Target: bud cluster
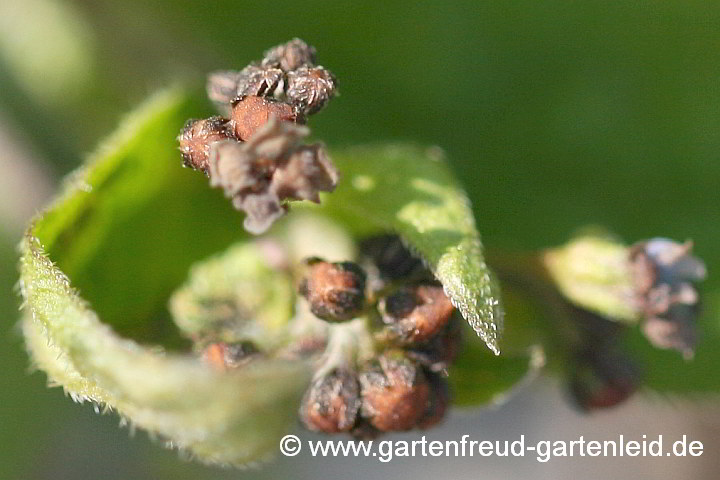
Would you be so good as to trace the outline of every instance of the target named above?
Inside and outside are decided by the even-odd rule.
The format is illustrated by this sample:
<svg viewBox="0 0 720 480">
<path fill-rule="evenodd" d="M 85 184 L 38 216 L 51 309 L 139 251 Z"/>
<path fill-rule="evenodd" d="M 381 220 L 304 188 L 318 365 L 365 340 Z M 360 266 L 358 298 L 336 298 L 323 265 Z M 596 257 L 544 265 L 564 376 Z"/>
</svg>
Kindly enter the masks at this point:
<svg viewBox="0 0 720 480">
<path fill-rule="evenodd" d="M 210 74 L 207 87 L 209 98 L 229 117 L 217 116 L 199 120 L 189 120 L 178 138 L 185 165 L 203 172 L 210 177 L 211 185 L 222 188 L 235 207 L 246 212 L 245 229 L 258 235 L 268 229 L 274 221 L 284 215 L 287 209 L 286 201 L 305 200 L 319 203 L 319 192 L 333 192 L 338 180 L 338 174 L 321 143 L 305 145 L 301 141 L 311 133 L 305 125 L 308 116 L 320 111 L 335 94 L 336 82 L 331 72 L 315 64 L 315 49 L 301 40 L 296 39 L 268 50 L 263 60 L 252 64 L 240 71 L 223 71 Z"/>
<path fill-rule="evenodd" d="M 327 262 L 317 258 L 306 259 L 297 291 L 307 300 L 311 313 L 330 324 L 330 328 L 341 328 L 342 324 L 364 318 L 374 332 L 372 356 L 364 358 L 345 357 L 340 365 L 329 368 L 322 364 L 318 370 L 319 374 L 307 391 L 300 409 L 300 419 L 308 429 L 327 433 L 348 432 L 357 437 L 373 437 L 383 432 L 408 430 L 414 428 L 427 428 L 441 421 L 449 402 L 447 368 L 454 358 L 460 343 L 459 323 L 453 321 L 453 307 L 440 286 L 432 282 L 432 277 L 402 244 L 397 236 L 381 236 L 362 243 L 363 266 L 350 262 Z"/>
</svg>

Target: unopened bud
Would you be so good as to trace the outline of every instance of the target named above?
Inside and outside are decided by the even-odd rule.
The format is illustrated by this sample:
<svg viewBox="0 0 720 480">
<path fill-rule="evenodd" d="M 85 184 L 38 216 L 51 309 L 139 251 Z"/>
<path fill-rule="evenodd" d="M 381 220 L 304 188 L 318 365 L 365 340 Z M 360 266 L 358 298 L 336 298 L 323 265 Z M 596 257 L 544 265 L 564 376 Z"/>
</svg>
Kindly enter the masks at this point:
<svg viewBox="0 0 720 480">
<path fill-rule="evenodd" d="M 250 362 L 252 358 L 260 353 L 255 344 L 249 341 L 231 343 L 219 342 L 208 345 L 203 352 L 203 359 L 210 365 L 219 370 L 224 370 L 236 368 Z"/>
<path fill-rule="evenodd" d="M 392 351 L 383 354 L 360 374 L 360 381 L 362 401 L 361 414 L 373 427 L 381 431 L 404 431 L 415 427 L 428 410 L 428 403 L 431 397 L 431 388 L 421 368 L 413 361 L 406 357 L 402 351 Z"/>
<path fill-rule="evenodd" d="M 339 368 L 313 381 L 302 402 L 300 412 L 301 421 L 310 430 L 328 433 L 346 432 L 352 429 L 355 424 L 360 406 L 359 384 L 355 373 L 347 369 Z"/>
<path fill-rule="evenodd" d="M 366 276 L 364 272 L 357 264 L 350 262 L 329 263 L 317 258 L 313 258 L 306 261 L 306 272 L 299 285 L 299 293 L 308 300 L 312 313 L 319 318 L 331 322 L 345 321 L 356 317 L 362 313 L 365 307 L 365 284 Z"/>
<path fill-rule="evenodd" d="M 207 173 L 209 168 L 209 158 L 211 146 L 213 143 L 230 138 L 230 134 L 228 130 L 228 121 L 221 117 L 215 116 L 207 119 L 199 120 L 189 120 L 186 124 L 178 139 L 183 160 L 185 166 Z"/>
<path fill-rule="evenodd" d="M 383 320 L 388 325 L 387 332 L 390 337 L 407 344 L 421 343 L 429 340 L 440 332 L 448 324 L 453 310 L 453 306 L 450 300 L 445 294 L 442 287 L 433 285 L 421 285 L 412 287 L 406 287 L 401 289 L 380 301 L 380 308 Z"/>
<path fill-rule="evenodd" d="M 294 39 L 286 43 L 274 47 L 266 51 L 262 64 L 269 66 L 278 67 L 286 72 L 294 70 L 305 65 L 314 65 L 316 53 L 315 48 L 298 38 Z"/>
<path fill-rule="evenodd" d="M 335 94 L 336 88 L 336 82 L 335 78 L 330 71 L 322 67 L 315 67 L 303 66 L 287 74 L 287 87 L 286 94 L 289 102 L 295 106 L 296 111 L 305 116 L 311 115 L 319 111 L 326 106 L 326 105 Z"/>
<path fill-rule="evenodd" d="M 291 105 L 264 97 L 254 96 L 241 97 L 233 104 L 231 115 L 235 135 L 239 140 L 248 141 L 259 130 L 266 125 L 271 117 L 274 117 L 281 121 L 288 122 L 296 122 L 297 116 Z"/>
</svg>

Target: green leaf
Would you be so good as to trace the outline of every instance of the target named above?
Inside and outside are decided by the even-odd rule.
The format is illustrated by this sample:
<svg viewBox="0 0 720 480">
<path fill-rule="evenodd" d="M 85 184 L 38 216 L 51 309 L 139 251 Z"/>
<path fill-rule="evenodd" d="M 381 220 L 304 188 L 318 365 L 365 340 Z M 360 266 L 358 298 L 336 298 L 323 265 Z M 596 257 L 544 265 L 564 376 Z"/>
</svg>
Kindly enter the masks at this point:
<svg viewBox="0 0 720 480">
<path fill-rule="evenodd" d="M 218 192 L 209 189 L 204 178 L 182 168 L 174 138 L 190 113 L 199 109 L 175 90 L 157 95 L 124 122 L 118 133 L 67 184 L 64 193 L 47 212 L 35 219 L 21 245 L 21 290 L 27 307 L 22 326 L 33 361 L 77 400 L 92 400 L 117 411 L 134 424 L 158 434 L 205 462 L 241 465 L 275 452 L 278 439 L 292 424 L 301 395 L 309 380 L 309 368 L 303 364 L 261 359 L 235 372 L 218 373 L 191 356 L 166 353 L 156 346 L 144 346 L 131 338 L 175 346 L 179 337 L 168 316 L 166 303 L 172 290 L 184 279 L 191 263 L 243 237 L 240 219 Z"/>
<path fill-rule="evenodd" d="M 425 260 L 455 305 L 475 331 L 495 354 L 499 354 L 499 340 L 502 330 L 503 315 L 499 297 L 499 291 L 485 262 L 480 238 L 467 197 L 453 177 L 441 151 L 436 148 L 422 148 L 404 145 L 355 148 L 332 152 L 332 158 L 343 177 L 336 191 L 323 197 L 322 209 L 357 235 L 368 234 L 377 230 L 395 231 Z"/>
</svg>

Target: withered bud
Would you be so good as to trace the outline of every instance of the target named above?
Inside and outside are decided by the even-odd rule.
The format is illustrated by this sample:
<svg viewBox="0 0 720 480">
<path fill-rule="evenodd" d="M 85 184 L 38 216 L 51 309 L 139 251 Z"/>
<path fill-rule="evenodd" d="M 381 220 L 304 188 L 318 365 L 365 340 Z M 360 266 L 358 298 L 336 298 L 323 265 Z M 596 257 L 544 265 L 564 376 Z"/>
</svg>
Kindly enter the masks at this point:
<svg viewBox="0 0 720 480">
<path fill-rule="evenodd" d="M 570 392 L 576 404 L 581 410 L 589 411 L 617 406 L 627 400 L 638 388 L 641 382 L 641 376 L 637 367 L 624 353 L 617 350 L 617 345 L 609 344 L 607 348 L 596 349 L 589 355 L 584 355 L 579 358 L 570 379 Z"/>
<path fill-rule="evenodd" d="M 308 302 L 312 313 L 319 318 L 331 322 L 338 322 L 352 319 L 361 314 L 365 307 L 365 285 L 366 277 L 365 273 L 357 264 L 350 262 L 342 262 L 330 263 L 318 258 L 312 258 L 305 261 L 306 267 L 305 272 L 298 286 L 298 291 Z"/>
<path fill-rule="evenodd" d="M 390 234 L 372 236 L 360 242 L 360 251 L 377 269 L 380 276 L 380 280 L 383 284 L 408 277 L 415 274 L 421 273 L 425 273 L 425 268 L 421 260 L 412 254 L 408 248 L 404 245 L 401 239 L 398 235 Z"/>
<path fill-rule="evenodd" d="M 360 406 L 359 384 L 355 372 L 342 368 L 338 368 L 312 382 L 302 401 L 300 411 L 300 418 L 303 424 L 310 430 L 329 433 L 347 432 L 354 427 Z"/>
<path fill-rule="evenodd" d="M 247 215 L 243 225 L 251 233 L 261 233 L 267 230 L 275 220 L 283 216 L 287 209 L 275 190 L 270 187 L 276 168 L 286 160 L 298 147 L 301 140 L 309 134 L 309 130 L 305 127 L 300 126 L 271 117 L 269 121 L 257 131 L 249 141 L 243 143 L 235 141 L 218 142 L 214 144 L 210 154 L 209 169 L 211 186 L 223 188 L 226 196 L 232 199 L 235 208 L 245 211 Z"/>
<path fill-rule="evenodd" d="M 207 119 L 197 120 L 189 120 L 186 124 L 178 138 L 183 160 L 185 166 L 208 173 L 210 149 L 211 145 L 215 142 L 228 139 L 230 136 L 228 129 L 228 120 L 218 116 L 214 116 Z"/>
<path fill-rule="evenodd" d="M 278 67 L 286 72 L 296 69 L 304 65 L 313 65 L 315 62 L 316 52 L 315 48 L 309 45 L 299 38 L 294 38 L 288 42 L 274 47 L 266 51 L 262 63 L 264 65 Z"/>
<path fill-rule="evenodd" d="M 253 135 L 269 122 L 271 117 L 274 117 L 281 121 L 288 122 L 296 122 L 298 117 L 291 105 L 268 98 L 250 95 L 252 96 L 239 97 L 232 106 L 231 117 L 235 135 L 239 140 L 246 141 L 250 140 Z"/>
<path fill-rule="evenodd" d="M 284 74 L 282 70 L 269 66 L 251 64 L 246 67 L 239 73 L 235 96 L 234 98 L 248 96 L 272 97 L 277 92 L 281 92 L 284 88 Z"/>
<path fill-rule="evenodd" d="M 328 156 L 324 145 L 320 144 L 300 146 L 294 151 L 287 161 L 276 169 L 273 179 L 273 189 L 280 198 L 299 200 L 309 200 L 316 203 L 320 203 L 319 191 L 332 192 L 336 187 L 339 177 L 338 173 Z"/>
<path fill-rule="evenodd" d="M 336 79 L 330 71 L 320 66 L 316 67 L 304 66 L 287 73 L 287 84 L 286 95 L 289 102 L 294 105 L 296 111 L 303 116 L 307 116 L 316 113 L 322 109 L 336 93 Z"/>
<path fill-rule="evenodd" d="M 383 322 L 388 325 L 386 333 L 392 338 L 406 344 L 412 344 L 426 342 L 443 330 L 449 321 L 453 310 L 453 305 L 440 286 L 432 285 L 419 285 L 411 287 L 404 287 L 387 297 L 380 300 L 379 307 L 382 314 Z"/>
<path fill-rule="evenodd" d="M 431 388 L 421 367 L 405 356 L 404 352 L 398 350 L 384 353 L 369 365 L 359 376 L 362 402 L 361 414 L 372 426 L 381 431 L 404 431 L 415 427 L 428 410 L 428 406 L 431 399 Z"/>
<path fill-rule="evenodd" d="M 260 353 L 255 344 L 249 341 L 230 343 L 218 342 L 208 345 L 203 352 L 203 360 L 218 370 L 226 370 L 236 368 L 248 363 Z"/>
<path fill-rule="evenodd" d="M 704 279 L 706 275 L 706 269 L 703 262 L 691 254 L 692 242 L 682 244 L 663 238 L 658 238 L 635 244 L 630 250 L 631 270 L 638 304 L 645 317 L 643 330 L 647 338 L 658 348 L 679 350 L 687 357 L 691 357 L 696 340 L 695 321 L 698 311 L 699 296 L 694 284 Z"/>
<path fill-rule="evenodd" d="M 431 372 L 426 372 L 426 376 L 430 389 L 430 398 L 426 410 L 423 415 L 419 420 L 417 426 L 423 429 L 427 429 L 436 425 L 442 421 L 450 405 L 450 391 L 447 379 L 443 376 L 439 374 Z"/>
</svg>

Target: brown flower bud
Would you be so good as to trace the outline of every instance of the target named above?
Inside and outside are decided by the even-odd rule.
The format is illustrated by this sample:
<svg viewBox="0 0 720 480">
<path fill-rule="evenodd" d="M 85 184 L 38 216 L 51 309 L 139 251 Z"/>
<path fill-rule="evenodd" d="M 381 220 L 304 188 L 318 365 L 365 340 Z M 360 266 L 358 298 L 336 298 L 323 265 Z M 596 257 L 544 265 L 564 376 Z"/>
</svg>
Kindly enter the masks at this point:
<svg viewBox="0 0 720 480">
<path fill-rule="evenodd" d="M 278 167 L 273 178 L 273 188 L 279 197 L 296 200 L 309 200 L 316 203 L 320 202 L 319 191 L 332 192 L 337 184 L 339 176 L 334 166 L 328 157 L 324 146 L 320 144 L 315 144 L 298 147 L 284 164 Z"/>
<path fill-rule="evenodd" d="M 248 141 L 260 129 L 267 124 L 270 118 L 274 117 L 281 121 L 288 122 L 296 122 L 297 116 L 291 105 L 267 98 L 256 96 L 241 97 L 232 105 L 231 117 L 235 135 L 239 140 Z"/>
<path fill-rule="evenodd" d="M 203 359 L 210 365 L 219 370 L 225 370 L 239 367 L 251 361 L 259 352 L 256 346 L 249 341 L 231 343 L 219 342 L 213 343 L 207 346 L 203 352 Z"/>
<path fill-rule="evenodd" d="M 233 100 L 238 97 L 251 96 L 270 97 L 274 96 L 276 92 L 281 92 L 284 88 L 284 74 L 282 70 L 268 66 L 251 64 L 246 67 L 238 74 L 238 78 L 235 96 Z"/>
<path fill-rule="evenodd" d="M 210 186 L 223 188 L 226 196 L 232 199 L 235 208 L 245 211 L 247 215 L 244 223 L 246 230 L 256 234 L 266 231 L 274 221 L 284 215 L 287 209 L 275 190 L 270 187 L 276 168 L 286 160 L 298 147 L 301 140 L 309 134 L 309 129 L 271 117 L 269 121 L 257 131 L 250 140 L 244 143 L 232 141 L 214 143 L 209 160 Z"/>
<path fill-rule="evenodd" d="M 417 426 L 423 429 L 427 429 L 436 425 L 442 421 L 450 405 L 450 390 L 447 380 L 442 375 L 431 372 L 426 372 L 426 376 L 430 387 L 430 398 L 426 410 L 423 415 L 419 420 Z"/>
<path fill-rule="evenodd" d="M 228 139 L 231 135 L 228 131 L 228 121 L 221 117 L 215 116 L 207 119 L 199 120 L 189 120 L 186 124 L 178 138 L 183 159 L 184 165 L 203 172 L 207 174 L 209 166 L 208 163 L 211 145 L 215 142 Z"/>
<path fill-rule="evenodd" d="M 306 259 L 306 271 L 298 287 L 299 293 L 308 300 L 312 313 L 319 318 L 331 322 L 338 322 L 352 319 L 361 314 L 365 307 L 365 273 L 357 264 L 350 262 L 329 263 L 317 258 Z"/>
<path fill-rule="evenodd" d="M 421 368 L 401 351 L 392 351 L 385 353 L 367 367 L 360 375 L 360 380 L 362 403 L 361 414 L 372 426 L 381 431 L 401 431 L 408 430 L 416 426 L 420 420 L 426 414 L 431 396 L 429 384 Z"/>
<path fill-rule="evenodd" d="M 453 310 L 453 305 L 440 286 L 430 285 L 419 285 L 412 287 L 404 287 L 391 295 L 381 300 L 379 306 L 383 320 L 388 326 L 386 332 L 390 338 L 398 340 L 403 343 L 410 344 L 426 342 L 443 330 L 449 321 Z"/>
<path fill-rule="evenodd" d="M 320 66 L 316 67 L 303 66 L 295 70 L 287 73 L 287 85 L 286 94 L 289 102 L 295 106 L 296 111 L 305 116 L 313 114 L 321 110 L 335 94 L 336 88 L 336 80 L 330 71 Z"/>
<path fill-rule="evenodd" d="M 346 432 L 352 429 L 355 424 L 360 406 L 359 386 L 356 374 L 348 369 L 336 369 L 313 381 L 302 401 L 300 411 L 300 418 L 303 424 L 310 430 L 328 433 Z"/>
<path fill-rule="evenodd" d="M 263 65 L 272 66 L 276 66 L 286 72 L 296 69 L 304 65 L 314 65 L 316 53 L 315 48 L 309 45 L 299 38 L 295 38 L 286 43 L 274 47 L 266 51 L 262 63 Z"/>
</svg>

